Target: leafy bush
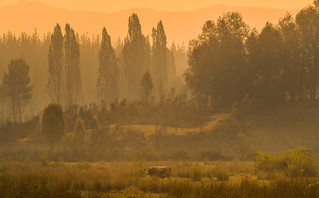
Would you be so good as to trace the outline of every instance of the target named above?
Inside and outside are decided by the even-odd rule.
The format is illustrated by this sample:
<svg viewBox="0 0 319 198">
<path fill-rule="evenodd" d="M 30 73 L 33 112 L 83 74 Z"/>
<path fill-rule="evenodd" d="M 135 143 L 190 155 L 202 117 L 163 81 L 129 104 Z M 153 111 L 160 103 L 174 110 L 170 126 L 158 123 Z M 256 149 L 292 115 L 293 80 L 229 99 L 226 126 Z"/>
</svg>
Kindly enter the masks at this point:
<svg viewBox="0 0 319 198">
<path fill-rule="evenodd" d="M 47 154 L 45 153 L 43 153 L 40 159 L 41 163 L 42 166 L 45 167 L 49 166 L 49 162 L 47 158 Z"/>
<path fill-rule="evenodd" d="M 218 166 L 215 169 L 214 167 L 213 174 L 217 179 L 219 181 L 228 181 L 230 177 L 228 172 L 224 169 L 223 169 Z"/>
<path fill-rule="evenodd" d="M 98 129 L 100 125 L 99 121 L 97 116 L 93 116 L 93 117 L 90 123 L 92 129 Z"/>
<path fill-rule="evenodd" d="M 189 177 L 194 181 L 200 181 L 202 176 L 200 169 L 197 167 L 192 167 L 189 173 Z"/>
<path fill-rule="evenodd" d="M 270 172 L 277 171 L 281 171 L 280 165 L 279 167 L 278 165 L 279 163 L 277 158 L 275 157 L 273 153 L 267 153 L 257 152 L 256 163 L 255 161 L 256 170 L 259 171 Z M 284 168 L 286 165 L 283 167 Z"/>
<path fill-rule="evenodd" d="M 286 173 L 290 177 L 313 176 L 317 176 L 317 165 L 312 154 L 311 150 L 303 148 L 298 148 L 293 151 L 287 150 L 289 151 L 281 151 L 279 156 L 275 156 L 273 153 L 266 153 L 258 152 L 256 159 L 256 171 L 262 171 L 269 172 L 282 171 Z"/>
<path fill-rule="evenodd" d="M 287 170 L 287 175 L 291 177 L 310 176 L 316 176 L 317 174 L 317 168 L 318 168 L 313 156 L 311 150 L 303 148 L 298 148 L 293 151 L 286 151 L 281 153 L 282 161 L 286 159 L 288 167 Z"/>
<path fill-rule="evenodd" d="M 79 146 L 83 144 L 85 136 L 86 130 L 84 123 L 84 121 L 80 118 L 78 118 L 75 125 L 73 134 L 74 132 L 73 141 L 74 145 Z"/>
</svg>

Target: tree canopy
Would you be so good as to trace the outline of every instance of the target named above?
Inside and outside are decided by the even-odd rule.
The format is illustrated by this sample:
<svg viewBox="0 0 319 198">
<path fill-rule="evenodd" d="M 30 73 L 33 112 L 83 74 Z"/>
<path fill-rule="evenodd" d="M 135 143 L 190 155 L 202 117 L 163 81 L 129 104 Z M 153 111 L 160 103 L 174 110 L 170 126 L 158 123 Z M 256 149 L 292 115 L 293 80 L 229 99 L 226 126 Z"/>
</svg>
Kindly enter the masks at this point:
<svg viewBox="0 0 319 198">
<path fill-rule="evenodd" d="M 59 104 L 56 104 L 52 103 L 47 106 L 44 111 L 42 118 L 42 133 L 47 142 L 50 144 L 50 147 L 51 153 L 55 144 L 64 138 L 65 132 L 64 130 L 65 126 L 63 115 L 62 108 Z"/>
<path fill-rule="evenodd" d="M 119 70 L 117 60 L 114 49 L 113 48 L 111 44 L 111 39 L 106 30 L 106 28 L 103 28 L 102 35 L 101 45 L 99 53 L 99 61 L 98 76 L 97 81 L 98 93 L 101 99 L 108 104 L 114 101 L 119 95 Z"/>
<path fill-rule="evenodd" d="M 2 85 L 1 89 L 4 96 L 4 98 L 8 98 L 11 104 L 11 108 L 13 117 L 13 121 L 15 122 L 17 121 L 17 117 L 19 114 L 19 122 L 23 121 L 22 120 L 22 107 L 28 104 L 32 96 L 32 90 L 34 86 L 30 85 L 29 66 L 23 59 L 14 59 L 9 62 L 8 68 L 8 72 L 4 73 Z"/>
</svg>

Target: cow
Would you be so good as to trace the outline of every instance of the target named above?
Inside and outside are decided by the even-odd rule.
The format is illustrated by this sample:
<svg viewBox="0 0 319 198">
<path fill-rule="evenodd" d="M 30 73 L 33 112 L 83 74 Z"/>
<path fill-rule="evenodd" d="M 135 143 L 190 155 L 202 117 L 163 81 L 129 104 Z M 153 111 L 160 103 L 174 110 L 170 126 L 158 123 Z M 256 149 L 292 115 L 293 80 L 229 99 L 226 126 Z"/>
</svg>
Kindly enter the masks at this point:
<svg viewBox="0 0 319 198">
<path fill-rule="evenodd" d="M 152 177 L 159 177 L 163 179 L 165 178 L 165 177 L 169 179 L 169 178 L 171 175 L 172 169 L 170 167 L 166 166 L 151 166 L 153 167 L 145 168 L 143 169 L 146 171 L 146 175 L 150 175 Z"/>
</svg>

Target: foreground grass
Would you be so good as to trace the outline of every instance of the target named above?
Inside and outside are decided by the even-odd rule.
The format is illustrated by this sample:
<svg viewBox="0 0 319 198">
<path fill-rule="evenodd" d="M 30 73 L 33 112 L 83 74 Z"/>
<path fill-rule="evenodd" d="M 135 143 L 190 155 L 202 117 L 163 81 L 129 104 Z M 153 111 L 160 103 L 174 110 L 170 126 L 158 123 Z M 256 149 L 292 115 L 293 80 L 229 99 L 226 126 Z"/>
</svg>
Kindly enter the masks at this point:
<svg viewBox="0 0 319 198">
<path fill-rule="evenodd" d="M 37 163 L 5 162 L 1 163 L 0 174 L 0 197 L 113 197 L 212 197 L 319 197 L 319 187 L 307 187 L 318 181 L 318 178 L 305 178 L 291 179 L 279 174 L 270 179 L 264 180 L 268 176 L 260 175 L 254 175 L 254 164 L 250 162 L 230 162 L 226 163 L 222 162 L 218 163 L 206 162 L 144 162 L 114 162 L 106 163 L 102 162 L 98 163 Z M 163 180 L 158 178 L 153 178 L 144 175 L 144 166 L 156 165 L 170 165 L 173 170 L 172 178 Z"/>
</svg>

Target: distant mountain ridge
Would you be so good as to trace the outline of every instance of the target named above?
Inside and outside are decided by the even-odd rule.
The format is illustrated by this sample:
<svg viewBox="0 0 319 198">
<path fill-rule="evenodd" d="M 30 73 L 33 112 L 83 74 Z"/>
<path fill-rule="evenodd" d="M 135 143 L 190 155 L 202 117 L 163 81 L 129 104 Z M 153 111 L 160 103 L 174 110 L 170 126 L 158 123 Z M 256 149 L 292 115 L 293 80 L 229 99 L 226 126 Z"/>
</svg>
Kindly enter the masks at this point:
<svg viewBox="0 0 319 198">
<path fill-rule="evenodd" d="M 104 25 L 114 41 L 119 37 L 123 40 L 127 33 L 128 17 L 134 12 L 138 14 L 142 26 L 142 30 L 145 35 L 150 35 L 152 27 L 156 26 L 158 21 L 162 19 L 169 43 L 173 41 L 180 44 L 184 42 L 187 44 L 189 40 L 194 38 L 201 32 L 201 28 L 205 21 L 212 19 L 215 20 L 221 15 L 229 11 L 237 11 L 243 14 L 245 22 L 251 26 L 260 29 L 264 26 L 267 21 L 277 23 L 279 18 L 284 16 L 288 12 L 295 14 L 297 10 L 283 10 L 267 8 L 249 7 L 234 7 L 223 5 L 219 5 L 192 11 L 158 11 L 147 8 L 142 8 L 132 9 L 111 13 L 106 13 L 87 11 L 72 11 L 47 5 L 39 2 L 25 2 L 23 1 L 15 5 L 4 6 L 0 7 L 0 34 L 10 31 L 17 34 L 21 32 L 32 33 L 36 28 L 40 35 L 52 31 L 56 23 L 60 23 L 63 27 L 68 22 L 79 34 L 88 33 L 89 35 L 100 34 Z"/>
</svg>

